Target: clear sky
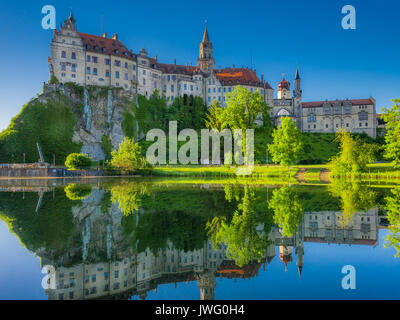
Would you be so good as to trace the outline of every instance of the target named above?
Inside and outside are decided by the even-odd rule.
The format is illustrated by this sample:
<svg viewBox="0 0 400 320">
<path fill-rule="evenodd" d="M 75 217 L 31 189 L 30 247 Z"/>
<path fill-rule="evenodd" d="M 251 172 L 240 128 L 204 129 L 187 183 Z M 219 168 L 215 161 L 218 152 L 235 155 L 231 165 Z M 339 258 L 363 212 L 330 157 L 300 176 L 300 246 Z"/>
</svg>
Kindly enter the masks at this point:
<svg viewBox="0 0 400 320">
<path fill-rule="evenodd" d="M 275 90 L 283 72 L 292 84 L 297 64 L 302 80 L 304 101 L 344 98 L 367 98 L 372 95 L 377 101 L 378 110 L 392 105 L 390 99 L 400 98 L 400 2 L 396 0 L 367 1 L 361 0 L 342 0 L 319 1 L 315 0 L 257 1 L 218 0 L 186 1 L 89 1 L 21 0 L 2 2 L 0 13 L 0 28 L 3 40 L 0 52 L 1 69 L 0 80 L 0 130 L 7 127 L 11 118 L 20 112 L 21 106 L 41 91 L 42 82 L 48 80 L 48 61 L 52 31 L 41 29 L 41 7 L 48 4 L 55 6 L 57 14 L 57 29 L 73 8 L 79 31 L 100 35 L 102 31 L 101 18 L 103 14 L 103 30 L 110 35 L 117 33 L 126 46 L 137 52 L 144 46 L 151 57 L 157 55 L 161 62 L 172 63 L 176 57 L 178 64 L 195 63 L 206 20 L 217 66 L 251 66 L 251 51 L 253 65 L 259 76 L 263 75 Z M 341 10 L 345 4 L 352 4 L 356 10 L 356 30 L 344 30 L 341 26 L 342 15 Z"/>
</svg>

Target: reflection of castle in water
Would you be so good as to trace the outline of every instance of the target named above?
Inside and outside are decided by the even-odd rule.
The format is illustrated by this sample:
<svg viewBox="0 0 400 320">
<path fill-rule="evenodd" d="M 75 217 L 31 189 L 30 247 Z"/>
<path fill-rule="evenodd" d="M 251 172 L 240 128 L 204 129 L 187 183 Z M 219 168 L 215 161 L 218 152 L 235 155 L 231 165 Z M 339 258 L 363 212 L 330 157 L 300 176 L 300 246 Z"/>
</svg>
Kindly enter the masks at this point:
<svg viewBox="0 0 400 320">
<path fill-rule="evenodd" d="M 157 292 L 158 285 L 197 281 L 201 299 L 213 299 L 218 278 L 250 278 L 256 276 L 261 266 L 266 267 L 276 255 L 276 247 L 279 246 L 279 257 L 286 267 L 293 262 L 293 252 L 296 256 L 296 263 L 300 277 L 303 267 L 304 242 L 331 243 L 353 245 L 378 245 L 379 211 L 374 208 L 366 212 L 355 213 L 347 225 L 343 228 L 340 222 L 341 212 L 324 211 L 320 212 L 305 212 L 303 221 L 296 234 L 291 237 L 283 237 L 278 227 L 273 227 L 269 235 L 271 243 L 265 250 L 262 261 L 252 261 L 241 267 L 226 256 L 226 244 L 215 249 L 210 240 L 206 241 L 202 249 L 186 252 L 176 249 L 170 241 L 167 249 L 159 249 L 157 254 L 148 250 L 138 253 L 131 245 L 127 244 L 122 236 L 121 218 L 123 214 L 114 203 L 108 212 L 102 212 L 100 204 L 104 191 L 95 190 L 89 198 L 83 201 L 81 206 L 74 208 L 74 215 L 80 223 L 82 244 L 82 250 L 71 249 L 65 256 L 55 260 L 42 260 L 43 265 L 50 264 L 56 266 L 56 289 L 48 289 L 49 300 L 67 299 L 129 298 L 136 295 L 144 299 L 150 290 Z M 78 251 L 81 256 L 79 263 L 72 262 Z"/>
</svg>

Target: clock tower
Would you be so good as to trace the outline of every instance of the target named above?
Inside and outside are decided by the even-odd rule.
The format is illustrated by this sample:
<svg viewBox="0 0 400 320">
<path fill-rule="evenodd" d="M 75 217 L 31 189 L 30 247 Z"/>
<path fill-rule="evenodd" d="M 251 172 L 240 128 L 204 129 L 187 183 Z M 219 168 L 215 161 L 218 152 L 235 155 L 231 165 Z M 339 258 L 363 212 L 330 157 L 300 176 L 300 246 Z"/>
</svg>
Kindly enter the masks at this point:
<svg viewBox="0 0 400 320">
<path fill-rule="evenodd" d="M 206 25 L 205 29 L 202 42 L 200 44 L 200 51 L 199 58 L 197 61 L 198 66 L 202 72 L 206 74 L 210 74 L 214 71 L 215 61 L 213 57 L 213 47 L 208 35 L 207 27 Z"/>
</svg>

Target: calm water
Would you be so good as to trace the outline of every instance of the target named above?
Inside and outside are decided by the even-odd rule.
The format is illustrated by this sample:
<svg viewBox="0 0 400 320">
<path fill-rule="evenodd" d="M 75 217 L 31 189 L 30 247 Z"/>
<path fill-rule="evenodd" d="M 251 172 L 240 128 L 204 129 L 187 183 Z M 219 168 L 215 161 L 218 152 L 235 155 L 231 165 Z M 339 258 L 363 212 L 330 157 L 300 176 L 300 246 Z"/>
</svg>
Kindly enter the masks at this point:
<svg viewBox="0 0 400 320">
<path fill-rule="evenodd" d="M 315 186 L 307 185 L 275 186 L 231 181 L 227 182 L 170 180 L 98 179 L 82 181 L 42 180 L 0 181 L 0 299 L 46 299 L 55 300 L 108 298 L 119 299 L 400 299 L 400 258 L 395 257 L 399 248 L 400 190 L 383 186 L 371 187 L 355 183 L 338 183 Z M 342 285 L 342 268 L 345 264 L 353 266 L 355 271 L 355 289 L 343 290 Z M 50 287 L 46 289 L 42 287 L 44 266 L 49 272 Z"/>
</svg>

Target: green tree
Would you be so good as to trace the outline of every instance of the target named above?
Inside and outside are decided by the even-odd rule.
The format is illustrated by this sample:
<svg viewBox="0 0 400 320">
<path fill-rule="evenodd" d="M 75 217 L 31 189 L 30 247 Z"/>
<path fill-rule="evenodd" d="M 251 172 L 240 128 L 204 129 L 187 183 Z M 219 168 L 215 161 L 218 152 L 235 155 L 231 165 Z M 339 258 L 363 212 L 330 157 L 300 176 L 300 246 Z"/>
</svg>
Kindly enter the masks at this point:
<svg viewBox="0 0 400 320">
<path fill-rule="evenodd" d="M 387 132 L 385 136 L 384 156 L 385 158 L 394 160 L 393 164 L 395 168 L 400 167 L 400 99 L 395 99 L 391 101 L 393 101 L 394 105 L 390 110 L 384 108 L 384 114 L 383 116 L 386 123 Z"/>
<path fill-rule="evenodd" d="M 140 206 L 143 195 L 147 193 L 148 191 L 145 184 L 139 184 L 135 182 L 124 182 L 126 183 L 111 186 L 110 190 L 111 194 L 111 203 L 118 203 L 119 208 L 125 216 L 132 215 L 138 211 Z"/>
<path fill-rule="evenodd" d="M 92 162 L 91 158 L 87 155 L 85 154 L 73 153 L 68 155 L 65 162 L 65 166 L 69 169 L 74 170 L 78 169 L 87 168 L 91 166 Z"/>
<path fill-rule="evenodd" d="M 281 188 L 273 190 L 273 195 L 269 203 L 269 208 L 273 210 L 274 214 L 273 217 L 274 221 L 282 230 L 282 235 L 287 237 L 291 237 L 297 230 L 299 225 L 302 221 L 303 215 L 303 207 L 298 195 L 292 187 L 286 186 Z"/>
<path fill-rule="evenodd" d="M 276 163 L 289 167 L 289 173 L 290 171 L 290 166 L 296 163 L 302 150 L 302 138 L 301 133 L 298 129 L 295 122 L 294 122 L 288 117 L 282 117 L 280 126 L 277 129 L 273 131 L 273 143 L 268 146 L 268 148 L 272 156 L 272 160 Z"/>
<path fill-rule="evenodd" d="M 223 116 L 224 109 L 220 107 L 220 106 L 217 100 L 214 100 L 211 105 L 206 116 L 205 124 L 208 129 L 214 129 L 220 131 L 222 130 L 224 125 Z"/>
<path fill-rule="evenodd" d="M 141 148 L 139 144 L 135 142 L 133 138 L 125 137 L 123 141 L 120 143 L 118 151 L 114 149 L 111 153 L 112 158 L 110 163 L 113 168 L 129 172 L 133 172 L 139 169 L 146 167 L 147 162 L 141 155 Z"/>
<path fill-rule="evenodd" d="M 386 198 L 386 203 L 387 215 L 389 223 L 389 229 L 390 233 L 386 238 L 385 247 L 394 247 L 396 250 L 396 257 L 400 257 L 400 187 L 392 188 L 392 196 Z"/>
<path fill-rule="evenodd" d="M 375 156 L 378 148 L 375 144 L 369 144 L 361 140 L 359 137 L 353 138 L 350 133 L 342 129 L 337 132 L 335 139 L 339 142 L 339 154 L 331 159 L 330 165 L 331 169 L 331 176 L 336 177 L 345 176 L 350 174 L 355 175 L 367 171 L 367 165 L 374 162 L 376 158 Z"/>
<path fill-rule="evenodd" d="M 222 110 L 224 110 L 222 117 L 224 123 L 224 127 L 228 127 L 232 130 L 237 129 L 253 129 L 257 127 L 257 123 L 256 120 L 262 120 L 267 123 L 269 123 L 269 112 L 270 108 L 264 101 L 259 91 L 252 92 L 239 85 L 235 87 L 234 91 L 226 95 L 226 107 Z M 259 117 L 262 116 L 262 119 Z"/>
</svg>

